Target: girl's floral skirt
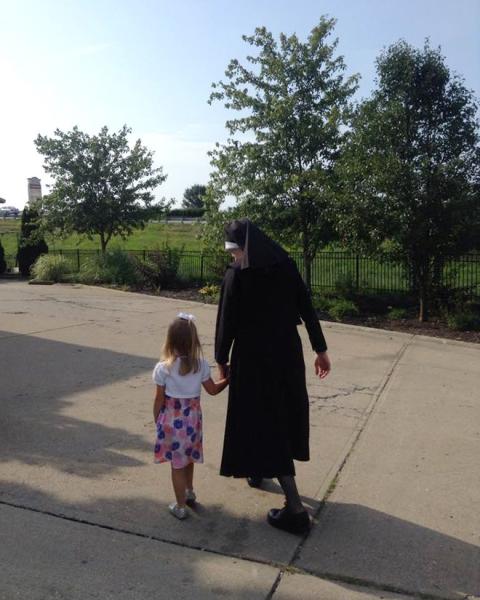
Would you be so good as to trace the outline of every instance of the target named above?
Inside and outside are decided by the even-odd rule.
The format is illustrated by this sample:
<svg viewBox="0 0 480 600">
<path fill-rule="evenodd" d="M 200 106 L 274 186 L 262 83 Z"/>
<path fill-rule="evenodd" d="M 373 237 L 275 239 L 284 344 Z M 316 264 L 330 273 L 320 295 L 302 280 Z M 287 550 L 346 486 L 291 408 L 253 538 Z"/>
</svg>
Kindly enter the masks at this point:
<svg viewBox="0 0 480 600">
<path fill-rule="evenodd" d="M 182 468 L 193 462 L 203 463 L 202 430 L 202 416 L 199 397 L 193 398 L 174 398 L 166 395 L 164 405 L 159 414 L 156 425 L 157 429 L 157 436 L 154 450 L 155 462 L 160 463 L 170 461 L 175 469 Z"/>
</svg>

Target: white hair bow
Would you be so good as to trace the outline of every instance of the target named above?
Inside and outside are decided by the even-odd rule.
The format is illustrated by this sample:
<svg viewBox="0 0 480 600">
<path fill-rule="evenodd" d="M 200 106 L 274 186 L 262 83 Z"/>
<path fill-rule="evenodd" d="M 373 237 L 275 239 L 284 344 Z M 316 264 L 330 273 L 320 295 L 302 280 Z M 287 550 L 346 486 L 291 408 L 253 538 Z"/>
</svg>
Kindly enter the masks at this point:
<svg viewBox="0 0 480 600">
<path fill-rule="evenodd" d="M 189 321 L 195 321 L 195 316 L 192 314 L 180 312 L 179 314 L 178 312 L 177 318 L 178 318 Z"/>
</svg>

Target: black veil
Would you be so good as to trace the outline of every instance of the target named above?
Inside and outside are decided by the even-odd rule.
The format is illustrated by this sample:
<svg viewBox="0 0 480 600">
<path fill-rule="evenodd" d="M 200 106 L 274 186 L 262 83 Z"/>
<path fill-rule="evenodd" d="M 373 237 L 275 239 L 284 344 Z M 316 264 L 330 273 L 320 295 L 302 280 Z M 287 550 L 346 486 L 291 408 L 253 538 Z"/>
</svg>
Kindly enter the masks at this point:
<svg viewBox="0 0 480 600">
<path fill-rule="evenodd" d="M 244 254 L 241 265 L 241 269 L 250 268 L 262 268 L 283 262 L 289 258 L 287 252 L 277 243 L 270 238 L 259 228 L 247 218 L 242 219 L 233 221 L 225 227 L 226 241 L 235 243 L 244 250 Z"/>
</svg>

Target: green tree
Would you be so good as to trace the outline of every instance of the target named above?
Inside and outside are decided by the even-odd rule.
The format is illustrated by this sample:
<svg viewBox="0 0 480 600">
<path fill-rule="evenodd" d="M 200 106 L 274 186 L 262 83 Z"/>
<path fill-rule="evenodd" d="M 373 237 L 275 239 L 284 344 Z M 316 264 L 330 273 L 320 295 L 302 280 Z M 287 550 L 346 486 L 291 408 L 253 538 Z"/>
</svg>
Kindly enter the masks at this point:
<svg viewBox="0 0 480 600">
<path fill-rule="evenodd" d="M 185 208 L 204 208 L 205 204 L 204 198 L 206 193 L 207 189 L 205 185 L 195 184 L 185 190 L 183 197 L 183 201 L 182 206 Z"/>
<path fill-rule="evenodd" d="M 377 60 L 377 88 L 369 99 L 360 104 L 356 113 L 348 146 L 339 165 L 338 174 L 343 187 L 338 208 L 339 227 L 343 239 L 355 247 L 374 254 L 381 252 L 404 265 L 410 275 L 419 299 L 419 320 L 427 320 L 435 289 L 440 283 L 445 261 L 469 251 L 480 237 L 480 173 L 478 125 L 475 118 L 476 106 L 472 92 L 466 89 L 459 77 L 451 74 L 439 50 L 431 48 L 427 41 L 423 49 L 415 49 L 403 40 L 387 48 Z"/>
<path fill-rule="evenodd" d="M 213 196 L 217 198 L 217 209 L 228 195 L 236 198 L 241 213 L 259 222 L 278 239 L 291 247 L 300 247 L 303 253 L 307 286 L 311 284 L 311 264 L 318 249 L 330 241 L 334 233 L 330 211 L 335 179 L 334 167 L 341 151 L 349 99 L 356 90 L 358 76 L 344 78 L 345 66 L 342 56 L 334 56 L 338 40 L 329 41 L 336 20 L 322 17 L 304 44 L 294 35 L 280 34 L 278 43 L 266 28 L 257 28 L 253 36 L 243 36 L 244 41 L 258 50 L 255 56 L 246 57 L 252 68 L 245 67 L 237 60 L 232 60 L 225 71 L 228 81 L 215 84 L 209 101 L 224 101 L 225 107 L 238 112 L 239 116 L 225 122 L 230 136 L 225 145 L 218 145 L 211 155 L 212 173 L 210 182 Z"/>
<path fill-rule="evenodd" d="M 3 246 L 0 239 L 0 275 L 4 273 L 7 267 L 7 265 L 5 259 L 5 255 Z"/>
<path fill-rule="evenodd" d="M 25 206 L 22 213 L 20 235 L 18 245 L 17 258 L 20 274 L 25 277 L 28 277 L 32 266 L 40 255 L 48 253 L 48 247 L 43 237 L 39 221 L 39 213 L 35 206 Z"/>
<path fill-rule="evenodd" d="M 146 222 L 164 208 L 164 199 L 154 206 L 151 191 L 166 179 L 161 168 L 153 168 L 153 155 L 138 139 L 131 149 L 127 138 L 131 131 L 126 125 L 116 133 L 109 133 L 108 128 L 104 126 L 98 134 L 91 136 L 74 127 L 72 131 L 64 132 L 57 130 L 52 138 L 40 135 L 35 140 L 36 148 L 45 158 L 44 169 L 53 176 L 54 183 L 52 191 L 42 202 L 42 218 L 47 229 L 67 233 L 74 231 L 90 238 L 99 235 L 102 253 L 104 254 L 108 243 L 115 234 L 126 238 L 136 228 L 143 228 Z"/>
</svg>

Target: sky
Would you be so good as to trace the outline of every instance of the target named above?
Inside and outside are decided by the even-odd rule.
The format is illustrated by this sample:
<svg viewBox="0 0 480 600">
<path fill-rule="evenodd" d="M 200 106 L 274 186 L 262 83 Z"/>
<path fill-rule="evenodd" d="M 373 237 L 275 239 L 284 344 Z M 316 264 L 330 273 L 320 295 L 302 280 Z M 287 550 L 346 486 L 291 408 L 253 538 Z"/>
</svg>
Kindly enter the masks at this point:
<svg viewBox="0 0 480 600">
<path fill-rule="evenodd" d="M 126 124 L 133 129 L 132 140 L 139 138 L 155 155 L 155 164 L 162 167 L 168 178 L 155 192 L 156 197 L 174 198 L 179 206 L 186 188 L 196 183 L 207 184 L 210 170 L 208 151 L 226 139 L 225 120 L 231 116 L 220 103 L 208 104 L 212 83 L 224 79 L 225 69 L 232 58 L 243 61 L 252 48 L 242 40 L 242 34 L 251 35 L 256 27 L 265 26 L 276 35 L 295 33 L 304 41 L 323 14 L 337 19 L 335 34 L 339 39 L 337 54 L 343 55 L 347 66 L 346 75 L 358 73 L 362 76 L 356 99 L 367 97 L 374 87 L 376 58 L 384 48 L 402 38 L 420 48 L 428 36 L 433 47 L 440 47 L 450 69 L 464 77 L 466 86 L 480 98 L 480 0 L 240 0 L 41 0 L 0 0 L 0 196 L 7 204 L 22 208 L 27 200 L 27 177 L 41 177 L 44 194 L 48 191 L 49 177 L 42 169 L 42 159 L 32 142 L 38 134 L 52 135 L 55 129 L 69 130 L 75 126 L 93 135 L 105 124 L 112 132 Z"/>
</svg>

